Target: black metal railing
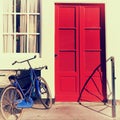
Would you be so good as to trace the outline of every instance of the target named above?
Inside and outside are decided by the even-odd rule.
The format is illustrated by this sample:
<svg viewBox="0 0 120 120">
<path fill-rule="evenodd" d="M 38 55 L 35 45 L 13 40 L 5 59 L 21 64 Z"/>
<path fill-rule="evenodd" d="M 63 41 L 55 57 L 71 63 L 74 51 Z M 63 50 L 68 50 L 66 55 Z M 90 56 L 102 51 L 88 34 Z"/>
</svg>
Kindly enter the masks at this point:
<svg viewBox="0 0 120 120">
<path fill-rule="evenodd" d="M 116 117 L 116 105 L 115 92 L 115 78 L 116 80 L 115 73 L 115 62 L 114 57 L 111 57 L 111 65 L 112 79 L 112 117 Z"/>
</svg>

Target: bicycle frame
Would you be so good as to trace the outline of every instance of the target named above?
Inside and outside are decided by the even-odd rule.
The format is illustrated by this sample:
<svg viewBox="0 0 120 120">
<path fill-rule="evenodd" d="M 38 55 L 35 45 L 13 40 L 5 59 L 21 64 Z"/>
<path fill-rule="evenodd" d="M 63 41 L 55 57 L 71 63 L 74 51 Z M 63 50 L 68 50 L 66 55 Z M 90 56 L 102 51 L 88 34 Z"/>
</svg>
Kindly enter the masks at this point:
<svg viewBox="0 0 120 120">
<path fill-rule="evenodd" d="M 29 70 L 30 72 L 31 85 L 30 86 L 28 89 L 28 91 L 27 89 L 25 93 L 24 91 L 20 85 L 17 79 L 11 84 L 18 89 L 19 89 L 23 96 L 23 100 L 21 100 L 15 101 L 18 103 L 17 107 L 20 108 L 28 108 L 32 107 L 33 104 L 32 95 L 34 92 L 37 93 L 38 97 L 42 96 L 41 95 L 40 89 L 39 86 L 41 84 L 39 79 L 38 78 L 38 77 L 35 72 L 35 69 L 30 68 Z"/>
<path fill-rule="evenodd" d="M 23 100 L 19 100 L 15 102 L 19 105 L 17 107 L 23 108 L 27 108 L 32 107 L 33 104 L 32 95 L 34 93 L 39 97 L 41 98 L 41 92 L 40 87 L 42 84 L 42 83 L 39 79 L 36 73 L 35 74 L 35 70 L 39 70 L 37 69 L 42 70 L 43 68 L 47 69 L 47 66 L 43 66 L 38 68 L 33 69 L 29 61 L 36 58 L 36 56 L 33 56 L 35 57 L 25 60 L 17 62 L 19 61 L 15 61 L 15 62 L 11 64 L 13 65 L 17 63 L 22 63 L 27 62 L 29 66 L 29 72 L 31 83 L 31 84 L 28 90 L 25 91 L 27 92 L 24 91 L 20 85 L 16 76 L 10 76 L 9 79 L 13 86 L 17 88 L 21 93 L 23 97 Z M 31 104 L 28 104 L 29 103 Z"/>
</svg>

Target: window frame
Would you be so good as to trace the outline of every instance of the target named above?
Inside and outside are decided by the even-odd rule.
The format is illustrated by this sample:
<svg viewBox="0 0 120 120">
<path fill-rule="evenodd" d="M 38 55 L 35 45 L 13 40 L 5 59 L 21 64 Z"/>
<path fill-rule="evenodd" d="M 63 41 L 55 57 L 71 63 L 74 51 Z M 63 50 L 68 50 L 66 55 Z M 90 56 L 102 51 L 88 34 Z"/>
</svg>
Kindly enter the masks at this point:
<svg viewBox="0 0 120 120">
<path fill-rule="evenodd" d="M 10 52 L 11 53 L 40 53 L 41 44 L 40 43 L 40 37 L 41 39 L 40 34 L 41 31 L 40 26 L 40 20 L 41 22 L 40 17 L 40 2 L 38 2 L 39 4 L 39 12 L 32 12 L 32 14 L 29 10 L 29 0 L 27 0 L 27 11 L 25 12 L 17 12 L 16 9 L 16 1 L 18 0 L 13 0 L 14 4 L 15 2 L 14 6 L 12 3 L 12 5 L 14 8 L 12 12 L 4 12 L 4 10 L 2 15 L 4 20 L 4 15 L 9 16 L 9 15 L 13 17 L 13 32 L 9 33 L 10 32 L 4 32 L 3 30 L 2 35 L 2 42 L 3 40 L 2 45 L 2 53 L 9 53 L 9 52 L 5 52 L 4 47 L 5 46 L 4 43 L 4 36 L 9 36 L 9 35 L 13 36 L 14 45 L 13 46 L 13 52 Z M 21 16 L 23 16 L 21 15 L 26 16 L 27 20 L 26 23 L 27 21 L 27 31 L 25 32 L 18 32 L 16 31 L 17 21 L 17 15 Z M 16 47 L 17 40 L 17 36 L 21 36 L 24 35 L 27 37 L 26 42 L 27 40 L 27 44 L 26 48 L 27 47 L 25 52 L 20 52 L 22 51 L 17 52 L 17 45 Z M 39 17 L 39 21 L 38 20 L 36 24 L 38 24 L 38 21 L 39 23 L 39 32 L 29 32 L 30 16 L 34 16 Z M 38 48 L 34 51 L 36 52 L 29 52 L 29 40 L 30 36 L 36 36 L 36 39 L 37 37 L 39 38 L 38 43 L 38 44 L 34 45 L 36 46 L 33 46 Z M 37 41 L 37 39 L 35 40 Z M 4 4 L 3 5 L 4 7 Z M 3 23 L 4 25 L 4 22 Z"/>
</svg>

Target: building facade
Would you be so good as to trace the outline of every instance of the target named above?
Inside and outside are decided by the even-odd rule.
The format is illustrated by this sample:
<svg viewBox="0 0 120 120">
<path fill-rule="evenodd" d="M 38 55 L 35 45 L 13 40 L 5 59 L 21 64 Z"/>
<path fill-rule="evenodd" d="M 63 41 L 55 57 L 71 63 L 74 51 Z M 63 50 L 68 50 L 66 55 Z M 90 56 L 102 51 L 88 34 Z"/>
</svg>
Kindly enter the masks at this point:
<svg viewBox="0 0 120 120">
<path fill-rule="evenodd" d="M 114 56 L 115 60 L 115 66 L 116 86 L 116 98 L 120 100 L 119 89 L 119 81 L 120 75 L 118 74 L 119 70 L 119 53 L 116 51 L 119 50 L 118 41 L 119 43 L 119 37 L 120 15 L 116 14 L 119 10 L 119 0 L 114 1 L 110 0 L 73 0 L 33 0 L 0 0 L 0 15 L 1 19 L 0 38 L 1 38 L 0 45 L 0 58 L 1 56 L 0 69 L 1 73 L 0 86 L 3 87 L 8 84 L 7 77 L 10 74 L 14 74 L 14 70 L 21 69 L 26 69 L 29 67 L 25 64 L 17 64 L 13 66 L 12 63 L 16 60 L 23 60 L 37 55 L 37 59 L 30 62 L 34 67 L 38 67 L 42 65 L 48 65 L 48 71 L 42 71 L 41 75 L 46 79 L 50 87 L 52 94 L 53 99 L 56 101 L 84 101 L 106 101 L 110 99 L 112 78 L 111 67 L 111 61 L 105 62 L 109 57 Z"/>
</svg>

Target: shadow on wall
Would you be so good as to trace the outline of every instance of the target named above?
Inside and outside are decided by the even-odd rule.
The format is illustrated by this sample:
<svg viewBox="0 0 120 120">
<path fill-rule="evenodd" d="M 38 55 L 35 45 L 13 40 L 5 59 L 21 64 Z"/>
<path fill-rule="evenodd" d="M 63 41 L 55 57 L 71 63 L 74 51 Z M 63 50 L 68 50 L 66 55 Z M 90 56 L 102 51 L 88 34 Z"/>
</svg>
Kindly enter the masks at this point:
<svg viewBox="0 0 120 120">
<path fill-rule="evenodd" d="M 95 68 L 91 74 L 85 82 L 81 90 L 78 101 L 80 102 L 83 101 L 87 101 L 85 102 L 89 101 L 87 102 L 100 101 L 106 103 L 108 98 L 106 97 L 109 97 L 112 93 L 111 89 L 110 91 L 111 91 L 109 95 L 107 95 L 107 84 L 110 90 L 110 88 L 109 84 L 106 78 L 106 72 L 105 75 L 102 71 L 101 73 L 102 65 L 101 63 L 100 65 L 99 65 Z M 107 59 L 106 62 L 106 63 L 110 60 L 111 60 L 111 62 L 113 57 L 111 57 Z"/>
</svg>

